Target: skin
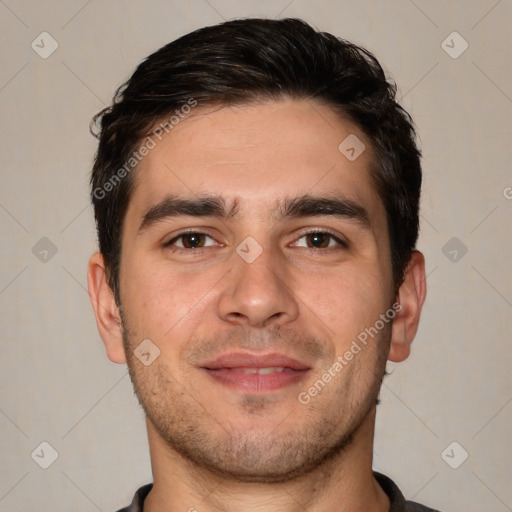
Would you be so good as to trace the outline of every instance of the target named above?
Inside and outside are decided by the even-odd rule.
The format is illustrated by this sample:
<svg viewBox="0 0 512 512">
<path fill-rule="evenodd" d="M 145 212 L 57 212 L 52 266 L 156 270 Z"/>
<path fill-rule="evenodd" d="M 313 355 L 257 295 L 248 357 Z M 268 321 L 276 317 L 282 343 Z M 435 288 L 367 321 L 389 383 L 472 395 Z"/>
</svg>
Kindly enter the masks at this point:
<svg viewBox="0 0 512 512">
<path fill-rule="evenodd" d="M 228 511 L 387 511 L 390 502 L 371 474 L 376 402 L 387 360 L 398 362 L 407 358 L 417 328 L 426 291 L 423 255 L 415 250 L 396 298 L 393 292 L 389 241 L 384 207 L 368 174 L 373 157 L 370 144 L 358 128 L 315 101 L 285 100 L 196 111 L 172 130 L 140 163 L 124 224 L 120 278 L 121 310 L 107 284 L 104 260 L 98 252 L 91 257 L 88 274 L 89 290 L 99 329 L 109 358 L 116 363 L 126 363 L 146 417 L 154 484 L 143 509 L 147 512 L 183 510 Z M 227 388 L 201 369 L 201 365 L 226 352 L 240 349 L 256 353 L 280 352 L 306 364 L 310 369 L 300 381 L 276 390 L 257 392 Z M 236 213 L 226 218 L 183 216 L 163 218 L 137 233 L 146 212 L 167 196 L 196 199 L 205 194 L 223 197 L 227 211 L 236 203 Z M 345 198 L 363 206 L 369 222 L 324 214 L 280 219 L 276 210 L 281 201 L 306 195 Z M 390 308 L 396 299 L 402 310 L 306 405 L 297 400 L 300 392 L 307 391 L 350 347 L 353 340 Z M 366 144 L 366 149 L 355 161 L 349 161 L 337 147 L 351 133 Z M 133 355 L 137 346 L 148 337 L 161 353 L 148 367 Z M 251 264 L 244 260 L 235 249 L 250 235 L 263 250 Z M 187 229 L 209 235 L 198 239 L 202 248 L 185 248 L 190 238 L 176 238 Z M 311 230 L 326 232 L 345 242 L 345 247 L 327 236 L 307 236 Z"/>
</svg>

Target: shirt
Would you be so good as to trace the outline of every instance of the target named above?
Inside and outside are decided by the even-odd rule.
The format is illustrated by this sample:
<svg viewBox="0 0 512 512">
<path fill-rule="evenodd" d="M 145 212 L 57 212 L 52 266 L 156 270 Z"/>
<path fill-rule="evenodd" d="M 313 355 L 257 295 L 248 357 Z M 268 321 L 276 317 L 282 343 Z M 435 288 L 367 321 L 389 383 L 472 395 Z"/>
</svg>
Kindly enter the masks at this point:
<svg viewBox="0 0 512 512">
<path fill-rule="evenodd" d="M 412 501 L 406 501 L 402 493 L 395 483 L 388 477 L 374 471 L 374 476 L 387 495 L 390 501 L 390 507 L 389 512 L 440 512 Z M 117 512 L 143 512 L 143 504 L 146 497 L 152 489 L 153 484 L 149 483 L 139 488 L 135 494 L 130 506 L 121 509 Z"/>
</svg>

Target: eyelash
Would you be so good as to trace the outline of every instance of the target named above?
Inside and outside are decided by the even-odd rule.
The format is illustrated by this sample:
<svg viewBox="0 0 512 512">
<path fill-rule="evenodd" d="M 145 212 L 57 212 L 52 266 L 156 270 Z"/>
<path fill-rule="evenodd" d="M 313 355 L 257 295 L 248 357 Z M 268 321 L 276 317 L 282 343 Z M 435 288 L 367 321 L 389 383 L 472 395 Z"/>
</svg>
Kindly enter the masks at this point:
<svg viewBox="0 0 512 512">
<path fill-rule="evenodd" d="M 348 243 L 329 231 L 324 229 L 314 229 L 303 233 L 297 240 L 297 241 L 309 235 L 320 234 L 327 235 L 330 239 L 335 241 L 338 245 L 338 247 L 317 248 L 311 247 L 302 247 L 304 249 L 316 252 L 323 249 L 324 251 L 328 249 L 333 250 L 339 250 L 340 248 L 344 249 L 348 249 L 349 247 Z"/>
<path fill-rule="evenodd" d="M 348 243 L 341 239 L 339 237 L 328 231 L 323 229 L 318 229 L 316 230 L 312 230 L 302 233 L 300 237 L 294 243 L 309 235 L 319 234 L 323 234 L 328 236 L 338 244 L 338 247 L 315 248 L 313 247 L 302 247 L 307 251 L 312 251 L 317 252 L 320 250 L 334 250 L 342 248 L 347 250 L 349 247 Z M 199 252 L 203 249 L 208 249 L 208 247 L 190 248 L 177 247 L 172 244 L 188 235 L 203 235 L 213 240 L 215 239 L 206 233 L 199 231 L 194 231 L 192 230 L 181 233 L 167 242 L 163 244 L 164 247 L 176 252 L 184 251 L 187 252 Z"/>
</svg>

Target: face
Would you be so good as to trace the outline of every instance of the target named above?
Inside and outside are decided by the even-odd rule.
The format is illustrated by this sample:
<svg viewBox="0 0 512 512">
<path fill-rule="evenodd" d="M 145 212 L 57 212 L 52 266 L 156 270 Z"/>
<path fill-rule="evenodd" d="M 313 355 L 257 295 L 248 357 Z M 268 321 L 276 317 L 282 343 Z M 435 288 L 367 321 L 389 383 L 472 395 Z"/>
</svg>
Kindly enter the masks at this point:
<svg viewBox="0 0 512 512">
<path fill-rule="evenodd" d="M 247 481 L 280 481 L 312 469 L 332 454 L 344 449 L 374 408 L 388 353 L 391 328 L 389 311 L 393 303 L 390 254 L 385 211 L 368 174 L 372 159 L 370 144 L 357 127 L 337 117 L 329 108 L 310 101 L 285 101 L 203 110 L 180 122 L 140 163 L 124 225 L 120 278 L 124 346 L 129 369 L 139 399 L 152 426 L 167 446 L 194 462 L 213 471 Z M 367 147 L 355 160 L 347 158 L 337 147 L 352 133 Z M 140 344 L 147 339 L 145 347 L 147 366 L 135 355 Z M 364 344 L 360 333 L 374 329 Z"/>
</svg>

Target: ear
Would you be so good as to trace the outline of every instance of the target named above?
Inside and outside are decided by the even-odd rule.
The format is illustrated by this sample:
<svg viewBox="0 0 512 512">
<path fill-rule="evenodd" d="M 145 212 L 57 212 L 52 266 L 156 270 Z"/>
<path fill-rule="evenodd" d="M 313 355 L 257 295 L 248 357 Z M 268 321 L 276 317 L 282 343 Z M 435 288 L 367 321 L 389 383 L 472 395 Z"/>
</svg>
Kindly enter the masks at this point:
<svg viewBox="0 0 512 512">
<path fill-rule="evenodd" d="M 115 300 L 114 294 L 107 281 L 104 258 L 102 254 L 98 252 L 91 256 L 88 267 L 88 285 L 90 298 L 94 311 L 98 330 L 106 348 L 107 354 L 110 360 L 115 363 L 121 364 L 126 362 L 126 358 L 123 344 L 121 316 Z"/>
<path fill-rule="evenodd" d="M 404 280 L 400 287 L 397 295 L 397 299 L 401 307 L 393 320 L 391 341 L 388 359 L 393 362 L 400 362 L 406 359 L 410 353 L 410 346 L 416 334 L 418 327 L 422 308 L 426 295 L 426 287 L 425 264 L 423 253 L 414 250 L 405 272 Z"/>
</svg>

